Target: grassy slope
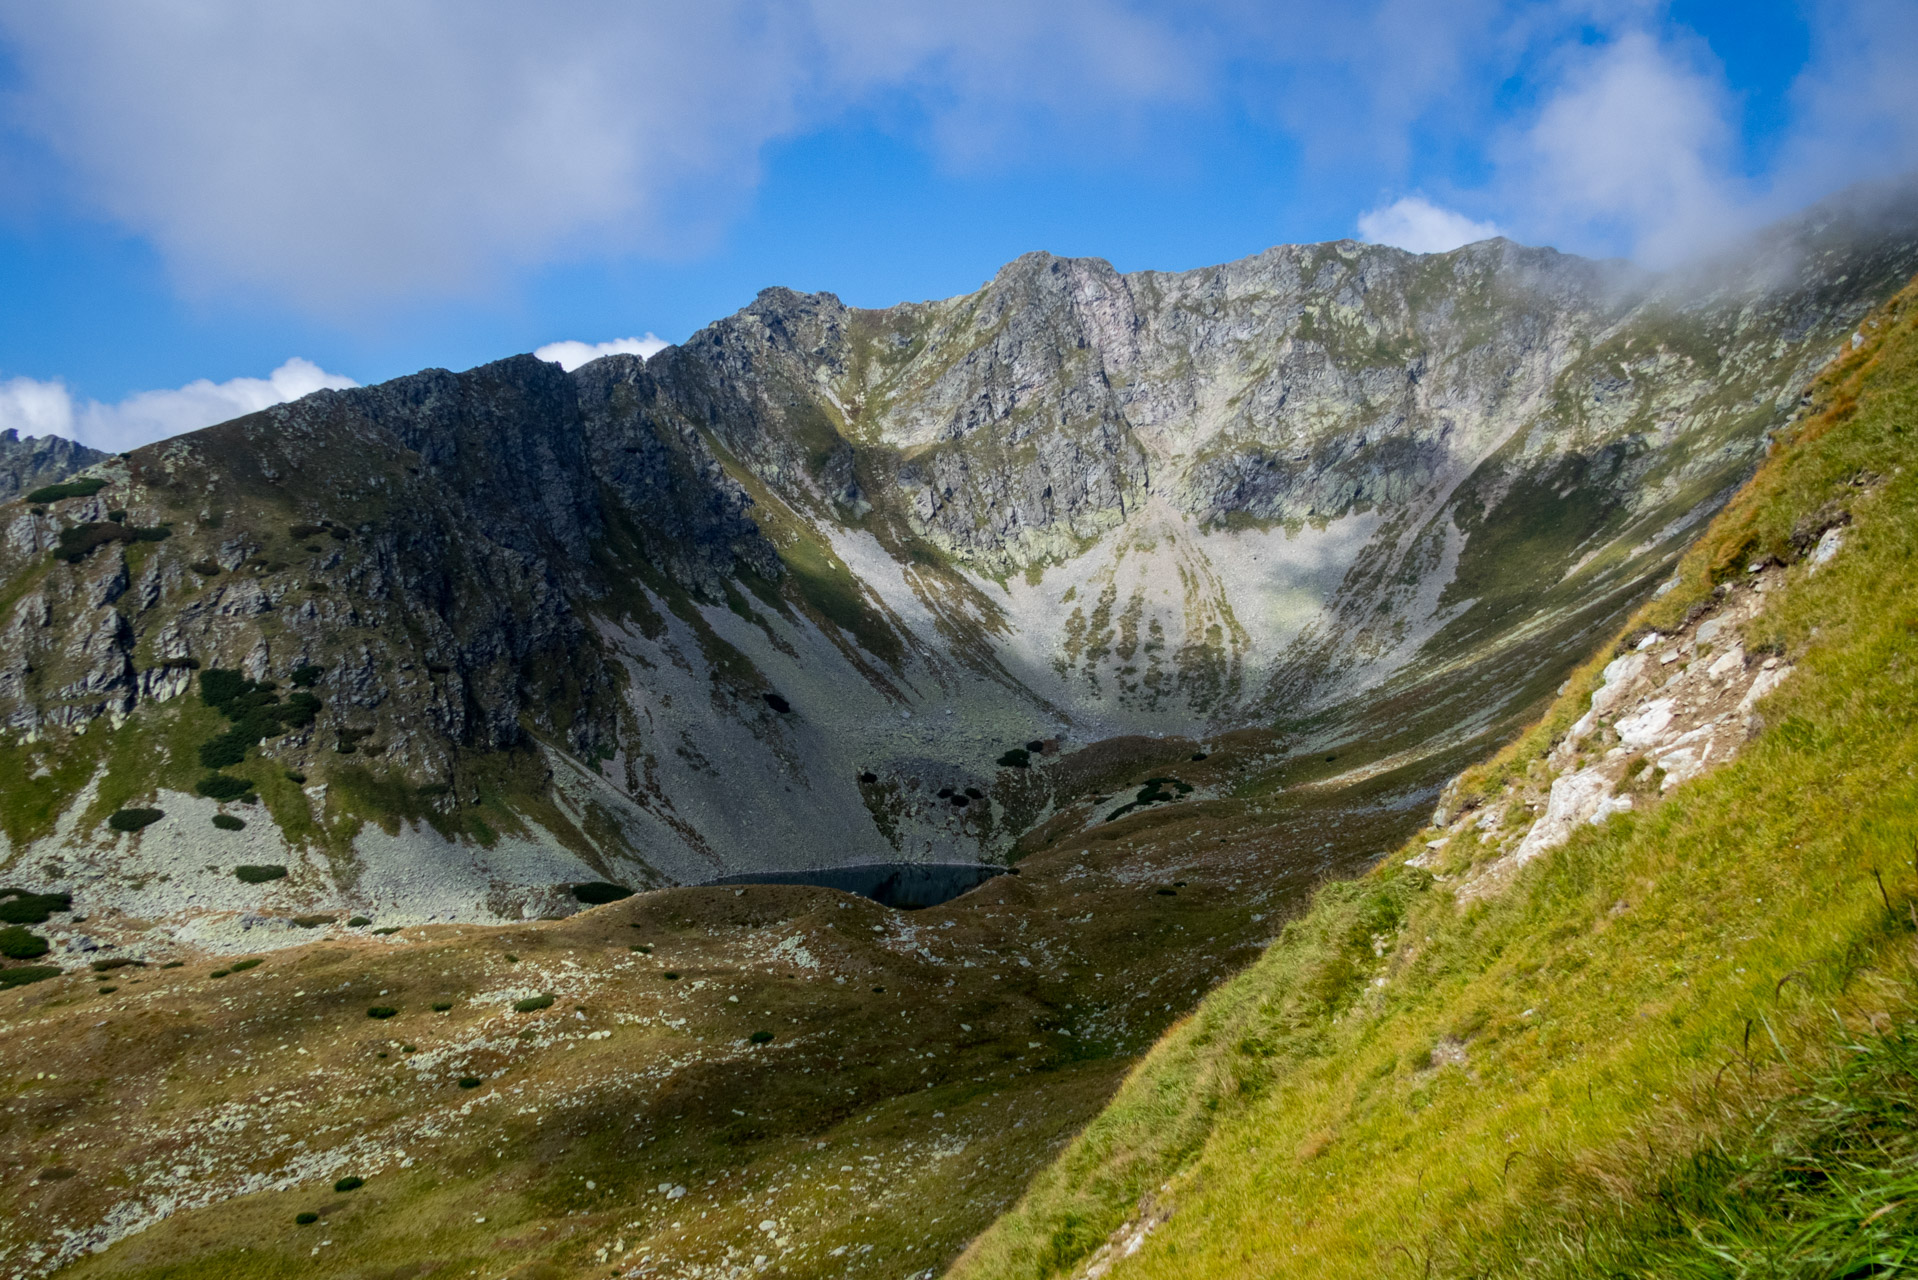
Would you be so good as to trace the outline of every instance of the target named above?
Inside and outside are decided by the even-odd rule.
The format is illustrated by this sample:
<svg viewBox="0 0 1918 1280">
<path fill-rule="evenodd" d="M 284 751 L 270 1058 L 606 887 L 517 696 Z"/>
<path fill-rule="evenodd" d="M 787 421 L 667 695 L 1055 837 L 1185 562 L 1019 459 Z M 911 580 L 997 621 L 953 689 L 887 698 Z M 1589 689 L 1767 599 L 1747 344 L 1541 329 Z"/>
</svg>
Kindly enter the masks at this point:
<svg viewBox="0 0 1918 1280">
<path fill-rule="evenodd" d="M 1069 1273 L 1125 1223 L 1170 1216 L 1112 1273 L 1121 1276 L 1492 1273 L 1839 1274 L 1878 1241 L 1911 1238 L 1918 1208 L 1899 1201 L 1913 1171 L 1910 1133 L 1912 949 L 1918 743 L 1914 650 L 1918 635 L 1918 286 L 1896 299 L 1819 381 L 1814 409 L 1683 562 L 1677 586 L 1633 623 L 1670 627 L 1752 559 L 1785 551 L 1802 518 L 1836 500 L 1855 516 L 1844 552 L 1815 578 L 1796 566 L 1745 641 L 1781 644 L 1798 671 L 1763 708 L 1768 729 L 1733 764 L 1675 791 L 1660 805 L 1589 828 L 1530 867 L 1504 896 L 1461 911 L 1445 885 L 1394 856 L 1361 881 L 1330 885 L 1260 961 L 1167 1035 L 1099 1117 L 954 1268 L 965 1280 Z M 1586 703 L 1604 654 L 1582 671 L 1539 727 L 1462 782 L 1460 792 L 1487 792 L 1530 768 Z"/>
</svg>

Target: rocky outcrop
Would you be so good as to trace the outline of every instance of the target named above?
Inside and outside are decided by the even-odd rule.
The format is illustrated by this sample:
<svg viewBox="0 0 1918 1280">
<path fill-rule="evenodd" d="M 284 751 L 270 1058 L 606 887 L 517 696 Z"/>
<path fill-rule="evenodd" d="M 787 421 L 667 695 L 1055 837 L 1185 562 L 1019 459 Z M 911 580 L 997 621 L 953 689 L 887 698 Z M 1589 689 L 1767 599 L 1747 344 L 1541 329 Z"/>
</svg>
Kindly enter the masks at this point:
<svg viewBox="0 0 1918 1280">
<path fill-rule="evenodd" d="M 21 438 L 16 429 L 0 430 L 0 502 L 49 484 L 56 483 L 106 458 L 106 454 L 60 436 L 31 437 Z"/>
</svg>

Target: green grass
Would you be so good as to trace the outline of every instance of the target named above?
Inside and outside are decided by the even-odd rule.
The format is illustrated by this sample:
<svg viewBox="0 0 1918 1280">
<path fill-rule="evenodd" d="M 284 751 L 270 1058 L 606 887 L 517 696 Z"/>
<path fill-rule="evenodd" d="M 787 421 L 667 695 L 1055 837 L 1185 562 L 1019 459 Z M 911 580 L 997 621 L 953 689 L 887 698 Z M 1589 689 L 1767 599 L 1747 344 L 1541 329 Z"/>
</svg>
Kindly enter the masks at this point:
<svg viewBox="0 0 1918 1280">
<path fill-rule="evenodd" d="M 1918 554 L 1918 290 L 1907 290 L 1820 381 L 1812 413 L 1684 559 L 1677 586 L 1628 625 L 1671 627 L 1760 552 L 1795 559 L 1789 535 L 1812 513 L 1840 502 L 1854 517 L 1844 552 L 1816 576 L 1794 567 L 1745 639 L 1779 646 L 1798 670 L 1760 710 L 1768 728 L 1733 762 L 1538 859 L 1502 895 L 1462 908 L 1446 882 L 1404 864 L 1415 843 L 1359 881 L 1329 885 L 1252 968 L 1214 994 L 1151 1052 L 1104 1111 L 953 1269 L 962 1278 L 1068 1275 L 1129 1221 L 1165 1219 L 1110 1276 L 1368 1275 L 1884 1275 L 1910 1245 L 1912 1010 L 1918 999 L 1918 868 L 1911 862 L 1918 820 Z M 1458 794 L 1486 794 L 1543 765 L 1543 751 L 1584 705 L 1606 649 L 1531 733 L 1468 778 Z"/>
</svg>

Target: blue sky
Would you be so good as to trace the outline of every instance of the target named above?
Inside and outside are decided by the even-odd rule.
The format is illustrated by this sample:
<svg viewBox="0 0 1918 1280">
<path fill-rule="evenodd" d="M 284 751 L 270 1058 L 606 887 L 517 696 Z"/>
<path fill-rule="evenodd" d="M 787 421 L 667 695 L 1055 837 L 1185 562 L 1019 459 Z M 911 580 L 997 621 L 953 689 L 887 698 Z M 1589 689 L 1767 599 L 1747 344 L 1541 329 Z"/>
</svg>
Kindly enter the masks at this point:
<svg viewBox="0 0 1918 1280">
<path fill-rule="evenodd" d="M 1904 0 L 1657 4 L 1631 0 L 1152 4 L 1089 0 L 937 6 L 834 0 L 675 6 L 564 0 L 534 9 L 482 0 L 263 6 L 227 0 L 66 5 L 0 0 L 0 429 L 53 430 L 123 447 L 325 385 L 375 381 L 432 365 L 458 368 L 558 341 L 686 336 L 773 284 L 832 291 L 860 306 L 971 290 L 1028 249 L 1105 257 L 1122 269 L 1200 267 L 1283 243 L 1355 236 L 1435 251 L 1488 233 L 1662 265 L 1697 254 L 1853 181 L 1918 168 L 1918 6 Z"/>
</svg>

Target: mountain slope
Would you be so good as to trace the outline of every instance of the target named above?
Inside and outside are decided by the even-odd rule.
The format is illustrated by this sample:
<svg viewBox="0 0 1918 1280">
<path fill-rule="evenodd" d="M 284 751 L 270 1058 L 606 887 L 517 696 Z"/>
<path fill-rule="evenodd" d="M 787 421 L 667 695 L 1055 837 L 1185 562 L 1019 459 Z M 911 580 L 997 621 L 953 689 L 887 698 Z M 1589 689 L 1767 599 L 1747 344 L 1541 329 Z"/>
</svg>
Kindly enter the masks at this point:
<svg viewBox="0 0 1918 1280">
<path fill-rule="evenodd" d="M 1665 278 L 1496 241 L 1426 258 L 1354 243 L 1284 248 L 1202 272 L 1118 274 L 1102 263 L 1028 255 L 967 297 L 868 312 L 780 289 L 652 360 L 612 356 L 569 374 L 528 357 L 313 397 L 92 465 L 99 491 L 6 512 L 4 627 L 1 860 L 53 888 L 206 938 L 323 909 L 402 911 L 409 918 L 497 919 L 569 911 L 572 882 L 661 885 L 752 869 L 906 859 L 1003 860 L 1027 830 L 1084 831 L 1102 812 L 1019 753 L 1134 734 L 1260 734 L 1264 758 L 1237 789 L 1267 795 L 1313 774 L 1421 767 L 1397 803 L 1422 805 L 1458 752 L 1480 749 L 1534 710 L 1592 642 L 1645 593 L 1753 464 L 1814 366 L 1918 261 L 1918 234 L 1896 192 L 1875 192 L 1805 215 L 1709 269 Z M 205 675 L 218 669 L 254 683 L 209 702 Z M 232 866 L 286 866 L 280 880 L 236 881 Z M 107 820 L 134 809 L 163 816 L 124 835 Z"/>
<path fill-rule="evenodd" d="M 1329 886 L 1268 952 L 1157 1045 L 1104 1112 L 952 1271 L 953 1276 L 1269 1276 L 1354 1270 L 1390 1275 L 1857 1275 L 1897 1269 L 1912 1239 L 1909 1042 L 1914 952 L 1913 636 L 1918 610 L 1918 477 L 1911 426 L 1918 411 L 1918 285 L 1863 325 L 1759 474 L 1688 553 L 1672 586 L 1580 673 L 1537 728 L 1450 788 L 1432 827 L 1362 880 Z"/>
</svg>

